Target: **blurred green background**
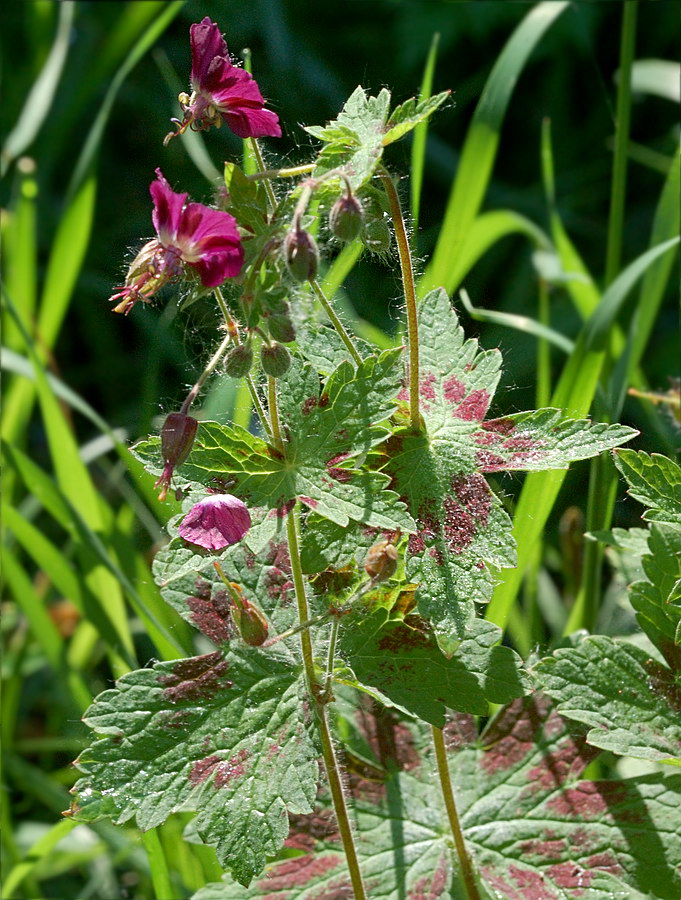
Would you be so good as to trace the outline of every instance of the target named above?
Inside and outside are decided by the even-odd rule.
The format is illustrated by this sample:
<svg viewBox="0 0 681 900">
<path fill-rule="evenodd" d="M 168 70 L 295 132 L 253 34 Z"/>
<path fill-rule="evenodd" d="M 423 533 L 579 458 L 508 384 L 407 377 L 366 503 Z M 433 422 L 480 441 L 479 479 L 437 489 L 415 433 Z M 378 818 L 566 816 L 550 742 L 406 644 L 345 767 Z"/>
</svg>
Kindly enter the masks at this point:
<svg viewBox="0 0 681 900">
<path fill-rule="evenodd" d="M 206 299 L 177 316 L 173 298 L 125 317 L 112 315 L 106 300 L 122 279 L 132 252 L 152 233 L 149 186 L 158 165 L 174 187 L 208 203 L 216 186 L 205 158 L 198 168 L 183 138 L 161 147 L 190 71 L 189 25 L 207 15 L 219 24 L 235 57 L 250 49 L 253 74 L 284 127 L 284 139 L 262 141 L 271 164 L 306 162 L 312 142 L 299 124 L 320 124 L 333 117 L 358 83 L 374 93 L 387 85 L 398 103 L 418 93 L 434 33 L 440 34 L 432 91 L 452 90 L 452 102 L 430 123 L 416 249 L 422 271 L 436 242 L 464 140 L 487 78 L 511 35 L 533 3 L 382 0 L 249 0 L 245 2 L 80 2 L 73 4 L 28 0 L 2 7 L 4 178 L 1 199 L 5 286 L 31 337 L 30 352 L 6 304 L 4 312 L 3 433 L 13 447 L 2 483 L 6 499 L 20 515 L 4 517 L 5 581 L 4 734 L 8 787 L 3 808 L 3 850 L 8 871 L 37 840 L 46 841 L 34 867 L 8 897 L 150 897 L 148 864 L 133 830 L 77 829 L 58 855 L 48 855 L 74 773 L 70 763 L 89 735 L 79 719 L 89 698 L 131 665 L 197 648 L 189 629 L 166 609 L 149 578 L 148 564 L 164 518 L 147 480 L 114 455 L 106 428 L 63 392 L 35 394 L 21 368 L 31 373 L 31 352 L 127 442 L 144 435 L 184 396 L 215 338 L 215 315 Z M 512 95 L 483 209 L 509 209 L 550 230 L 539 152 L 543 120 L 551 120 L 558 210 L 568 233 L 600 288 L 605 270 L 622 2 L 578 2 L 557 18 L 533 51 Z M 634 59 L 671 61 L 677 68 L 639 67 L 634 82 L 622 266 L 647 250 L 658 200 L 679 141 L 678 2 L 639 2 Z M 494 242 L 463 280 L 475 306 L 537 318 L 538 278 L 530 242 L 517 234 Z M 529 409 L 537 401 L 537 340 L 522 331 L 473 320 L 461 310 L 463 326 L 486 347 L 501 346 L 506 366 L 492 414 Z M 399 328 L 401 301 L 396 255 L 390 268 L 364 257 L 351 273 L 340 298 L 347 312 L 391 335 Z M 579 512 L 586 507 L 587 464 L 570 473 L 548 528 L 547 565 L 557 606 L 573 591 Z M 664 392 L 679 371 L 678 267 L 675 262 L 643 361 L 645 384 Z M 642 430 L 636 448 L 672 454 L 679 446 L 678 427 L 671 416 L 639 400 L 628 400 L 621 420 Z M 181 821 L 163 828 L 164 845 L 172 851 L 176 882 L 189 891 L 217 876 L 214 859 L 179 842 Z M 556 286 L 550 293 L 550 326 L 572 339 L 581 320 L 566 290 Z M 216 169 L 242 153 L 241 143 L 224 128 L 205 135 L 205 146 Z M 407 202 L 411 144 L 407 140 L 388 150 L 387 165 L 405 177 L 401 193 Z M 233 385 L 225 377 L 213 385 L 211 409 L 233 402 Z M 549 615 L 532 634 L 548 642 L 563 626 Z M 615 515 L 619 524 L 636 524 L 637 509 L 621 503 Z M 158 636 L 141 611 L 150 610 L 176 644 Z M 522 480 L 506 478 L 498 486 L 511 499 Z M 53 70 L 36 92 L 32 88 L 51 54 Z M 554 384 L 565 357 L 552 351 Z M 620 323 L 626 329 L 635 304 L 624 305 Z"/>
</svg>

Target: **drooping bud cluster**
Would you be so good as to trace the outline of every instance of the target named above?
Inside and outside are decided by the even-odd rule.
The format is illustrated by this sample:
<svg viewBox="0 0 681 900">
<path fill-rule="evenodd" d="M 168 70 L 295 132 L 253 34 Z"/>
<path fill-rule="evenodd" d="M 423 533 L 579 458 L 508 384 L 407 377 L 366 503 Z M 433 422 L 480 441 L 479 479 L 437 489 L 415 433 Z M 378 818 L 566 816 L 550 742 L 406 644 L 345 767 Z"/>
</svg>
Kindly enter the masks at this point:
<svg viewBox="0 0 681 900">
<path fill-rule="evenodd" d="M 253 351 L 250 344 L 240 344 L 230 350 L 225 359 L 224 368 L 227 375 L 234 378 L 239 378 L 247 376 L 252 368 L 253 360 Z"/>
<path fill-rule="evenodd" d="M 172 478 L 174 469 L 186 460 L 192 448 L 198 425 L 198 421 L 192 417 L 181 413 L 170 413 L 166 418 L 161 431 L 161 451 L 164 463 L 164 468 L 154 487 L 160 487 L 159 500 L 165 500 Z"/>
<path fill-rule="evenodd" d="M 280 343 L 274 342 L 270 344 L 263 344 L 260 355 L 263 372 L 267 375 L 276 378 L 283 376 L 291 366 L 291 358 L 287 349 Z"/>
<path fill-rule="evenodd" d="M 300 282 L 310 281 L 316 277 L 319 265 L 319 251 L 314 237 L 297 222 L 296 222 L 286 236 L 284 243 L 284 257 L 288 271 L 294 280 Z"/>
<path fill-rule="evenodd" d="M 362 204 L 349 189 L 348 192 L 336 201 L 329 214 L 329 228 L 334 237 L 343 242 L 350 242 L 361 235 L 364 223 L 364 214 Z"/>
</svg>

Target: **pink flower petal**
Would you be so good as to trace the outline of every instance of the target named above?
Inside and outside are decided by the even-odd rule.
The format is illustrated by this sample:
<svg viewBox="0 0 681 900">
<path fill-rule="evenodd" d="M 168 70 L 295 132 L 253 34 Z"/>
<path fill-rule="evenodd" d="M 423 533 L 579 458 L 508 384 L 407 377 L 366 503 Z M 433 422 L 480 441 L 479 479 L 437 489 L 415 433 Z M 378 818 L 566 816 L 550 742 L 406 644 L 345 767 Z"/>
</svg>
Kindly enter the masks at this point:
<svg viewBox="0 0 681 900">
<path fill-rule="evenodd" d="M 152 220 L 157 233 L 162 244 L 168 246 L 173 244 L 179 231 L 183 208 L 187 200 L 188 194 L 178 194 L 172 191 L 168 182 L 162 174 L 160 169 L 156 169 L 157 180 L 150 185 L 150 191 L 154 205 Z"/>
<path fill-rule="evenodd" d="M 252 109 L 246 107 L 232 108 L 222 114 L 230 128 L 240 138 L 252 137 L 257 138 L 266 136 L 281 137 L 282 133 L 277 115 L 270 110 L 262 109 Z"/>
<path fill-rule="evenodd" d="M 183 212 L 178 239 L 183 259 L 197 271 L 204 286 L 213 287 L 222 284 L 226 279 L 240 274 L 244 259 L 244 254 L 236 221 L 229 213 L 209 208 L 197 203 L 189 203 Z"/>
<path fill-rule="evenodd" d="M 241 540 L 251 526 L 250 514 L 245 504 L 233 495 L 227 494 L 215 494 L 205 498 L 193 506 L 179 526 L 179 534 L 185 540 L 209 550 L 220 550 Z"/>
<path fill-rule="evenodd" d="M 209 17 L 205 17 L 200 23 L 194 24 L 190 27 L 190 39 L 192 59 L 191 82 L 197 90 L 203 88 L 206 77 L 211 63 L 215 57 L 224 57 L 228 59 L 228 49 L 217 24 L 212 22 Z"/>
</svg>

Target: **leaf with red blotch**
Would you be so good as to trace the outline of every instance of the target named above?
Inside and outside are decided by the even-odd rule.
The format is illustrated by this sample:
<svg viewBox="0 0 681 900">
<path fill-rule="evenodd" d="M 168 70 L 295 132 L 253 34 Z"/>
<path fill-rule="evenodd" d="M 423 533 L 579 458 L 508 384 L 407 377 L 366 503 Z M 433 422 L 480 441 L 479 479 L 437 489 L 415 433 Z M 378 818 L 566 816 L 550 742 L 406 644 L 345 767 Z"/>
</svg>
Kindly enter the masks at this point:
<svg viewBox="0 0 681 900">
<path fill-rule="evenodd" d="M 445 730 L 451 776 L 464 838 L 483 896 L 497 900 L 642 900 L 650 895 L 662 900 L 675 900 L 680 894 L 681 835 L 678 830 L 678 804 L 681 776 L 663 777 L 657 774 L 618 781 L 579 780 L 584 768 L 598 753 L 586 745 L 582 727 L 565 721 L 552 710 L 549 698 L 536 696 L 511 703 L 478 738 L 472 716 L 458 716 Z M 402 773 L 384 766 L 384 777 L 353 781 L 356 838 L 361 868 L 369 896 L 383 900 L 461 900 L 465 896 L 456 878 L 456 864 L 430 747 Z M 263 876 L 245 891 L 229 880 L 200 889 L 193 900 L 315 900 L 352 897 L 338 837 L 330 822 L 328 810 L 322 809 L 310 817 L 295 817 L 288 847 L 301 855 L 273 862 Z M 404 753 L 405 734 L 379 739 L 379 748 L 392 745 Z"/>
<path fill-rule="evenodd" d="M 243 647 L 223 655 L 220 651 L 191 659 L 163 663 L 124 675 L 113 689 L 98 695 L 83 720 L 102 736 L 79 756 L 76 764 L 85 774 L 75 786 L 72 813 L 79 821 L 90 822 L 106 815 L 118 824 L 133 819 L 143 831 L 158 826 L 176 811 L 196 811 L 195 826 L 202 841 L 215 846 L 219 861 L 245 886 L 263 869 L 267 857 L 277 853 L 288 834 L 287 812 L 302 814 L 311 811 L 317 788 L 317 753 L 303 701 L 305 693 L 301 671 L 276 648 L 265 651 Z"/>
<path fill-rule="evenodd" d="M 408 617 L 404 620 L 390 619 L 387 609 L 377 609 L 367 616 L 355 615 L 341 622 L 340 651 L 361 685 L 377 689 L 401 709 L 437 727 L 443 728 L 447 709 L 487 716 L 490 702 L 502 704 L 521 696 L 529 691 L 529 680 L 522 668 L 522 660 L 511 648 L 500 645 L 501 631 L 491 623 L 477 619 L 469 637 L 465 638 L 451 659 L 443 654 L 430 631 L 420 617 Z"/>
<path fill-rule="evenodd" d="M 205 553 L 188 546 L 181 538 L 175 538 L 157 553 L 152 566 L 154 578 L 166 602 L 219 647 L 226 646 L 235 634 L 230 614 L 230 605 L 225 586 L 214 567 L 215 561 L 219 561 L 226 577 L 240 586 L 247 600 L 257 605 L 266 615 L 271 625 L 272 636 L 285 630 L 295 624 L 296 615 L 293 600 L 293 584 L 287 547 L 285 540 L 270 540 L 258 554 L 252 553 L 244 542 L 230 546 L 220 554 Z"/>
<path fill-rule="evenodd" d="M 388 476 L 364 469 L 356 463 L 387 436 L 386 422 L 398 406 L 397 396 L 401 377 L 401 349 L 369 357 L 356 367 L 346 362 L 341 363 L 321 385 L 317 371 L 295 357 L 288 372 L 277 380 L 280 414 L 286 440 L 286 458 L 277 450 L 239 426 L 201 422 L 190 456 L 179 468 L 180 476 L 211 486 L 227 481 L 236 495 L 252 506 L 278 510 L 283 514 L 299 501 L 307 508 L 343 527 L 353 520 L 370 527 L 411 532 L 414 528 L 413 520 L 397 496 L 387 489 Z M 136 454 L 151 471 L 158 471 L 158 441 L 151 439 L 136 445 Z"/>
<path fill-rule="evenodd" d="M 420 368 L 419 405 L 427 431 L 418 435 L 405 428 L 394 432 L 384 446 L 385 469 L 392 477 L 391 487 L 406 502 L 418 526 L 409 541 L 406 577 L 418 583 L 417 600 L 419 613 L 431 622 L 442 650 L 450 656 L 465 637 L 474 616 L 474 604 L 490 601 L 494 583 L 493 568 L 515 566 L 515 549 L 510 520 L 488 486 L 483 473 L 494 471 L 559 468 L 625 442 L 636 433 L 631 428 L 565 420 L 558 410 L 540 410 L 484 421 L 500 377 L 501 355 L 498 350 L 479 352 L 476 339 L 466 340 L 444 289 L 431 291 L 419 304 Z M 400 397 L 405 403 L 409 397 L 405 386 Z"/>
</svg>

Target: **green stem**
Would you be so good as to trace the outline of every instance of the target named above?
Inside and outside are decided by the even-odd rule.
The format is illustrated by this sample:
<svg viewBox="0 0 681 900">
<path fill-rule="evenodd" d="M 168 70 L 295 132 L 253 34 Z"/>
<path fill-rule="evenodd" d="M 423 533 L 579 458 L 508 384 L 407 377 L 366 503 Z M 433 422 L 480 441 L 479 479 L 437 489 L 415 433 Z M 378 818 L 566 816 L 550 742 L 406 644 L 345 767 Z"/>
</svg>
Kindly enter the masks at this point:
<svg viewBox="0 0 681 900">
<path fill-rule="evenodd" d="M 262 169 L 254 174 L 247 176 L 249 180 L 270 179 L 278 177 L 295 177 L 299 175 L 307 174 L 313 171 L 316 164 L 306 164 L 294 167 L 275 169 Z"/>
<path fill-rule="evenodd" d="M 252 402 L 264 431 L 269 439 L 273 436 L 266 413 L 259 396 L 254 382 L 251 376 L 247 375 L 245 380 Z M 228 332 L 232 337 L 236 345 L 240 345 L 241 341 L 237 324 L 230 311 L 218 286 L 214 292 L 223 315 Z"/>
<path fill-rule="evenodd" d="M 276 390 L 276 379 L 271 376 L 267 376 L 268 392 L 268 399 L 272 436 L 276 449 L 283 452 L 284 448 L 281 431 Z"/>
<path fill-rule="evenodd" d="M 205 382 L 219 364 L 233 340 L 232 336 L 228 334 L 221 343 L 197 381 L 191 389 L 184 401 L 180 410 L 181 414 L 187 415 Z"/>
<path fill-rule="evenodd" d="M 610 285 L 617 275 L 621 266 L 622 238 L 626 193 L 627 158 L 630 124 L 631 96 L 631 73 L 635 50 L 637 0 L 624 0 L 620 48 L 620 63 L 616 113 L 616 125 L 605 271 L 605 286 Z M 588 541 L 585 546 L 581 588 L 566 627 L 566 633 L 579 628 L 593 631 L 598 613 L 602 573 L 603 547 L 599 541 Z M 608 529 L 611 520 L 616 496 L 616 472 L 609 458 L 597 457 L 591 461 L 589 490 L 586 519 L 586 530 L 590 532 Z M 611 352 L 607 351 L 600 378 L 603 385 L 607 386 L 612 366 Z M 607 421 L 609 417 L 607 409 L 601 418 Z"/>
<path fill-rule="evenodd" d="M 259 145 L 255 138 L 251 138 L 250 140 L 253 151 L 261 177 L 264 177 L 264 183 L 270 208 L 270 212 L 274 212 L 277 206 L 277 201 L 270 180 L 265 174 L 267 172 Z"/>
<path fill-rule="evenodd" d="M 461 874 L 469 900 L 480 900 L 480 895 L 478 891 L 470 859 L 466 847 L 455 803 L 445 744 L 443 731 L 435 726 L 431 726 L 432 737 L 435 750 L 437 769 L 449 822 L 460 866 Z"/>
<path fill-rule="evenodd" d="M 366 900 L 366 894 L 363 883 L 338 764 L 336 759 L 326 713 L 326 706 L 316 678 L 312 643 L 309 628 L 301 631 L 301 645 L 305 672 L 322 746 L 323 758 L 340 835 L 345 853 L 354 894 L 356 900 Z M 301 623 L 309 620 L 309 613 L 300 558 L 298 532 L 297 510 L 293 509 L 287 515 L 287 533 L 290 559 L 298 611 L 298 618 Z"/>
<path fill-rule="evenodd" d="M 414 431 L 421 430 L 421 419 L 419 407 L 419 350 L 415 284 L 410 247 L 398 194 L 391 175 L 384 168 L 379 173 L 387 194 L 396 237 L 406 304 L 409 345 L 409 397 L 411 426 Z"/>
<path fill-rule="evenodd" d="M 331 322 L 357 365 L 361 365 L 362 359 L 353 341 L 338 315 L 316 279 L 312 279 L 310 283 L 316 295 L 320 301 Z"/>
<path fill-rule="evenodd" d="M 142 832 L 141 837 L 148 857 L 154 893 L 157 900 L 170 900 L 176 896 L 171 880 L 167 862 L 157 829 L 154 828 L 146 832 Z"/>
<path fill-rule="evenodd" d="M 324 690 L 328 698 L 331 681 L 333 677 L 335 661 L 335 657 L 340 621 L 338 617 L 334 617 L 332 624 L 327 657 L 327 662 L 324 686 Z"/>
</svg>

